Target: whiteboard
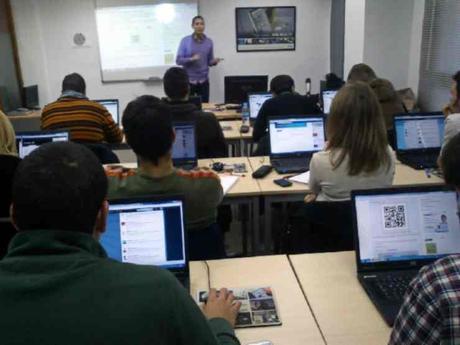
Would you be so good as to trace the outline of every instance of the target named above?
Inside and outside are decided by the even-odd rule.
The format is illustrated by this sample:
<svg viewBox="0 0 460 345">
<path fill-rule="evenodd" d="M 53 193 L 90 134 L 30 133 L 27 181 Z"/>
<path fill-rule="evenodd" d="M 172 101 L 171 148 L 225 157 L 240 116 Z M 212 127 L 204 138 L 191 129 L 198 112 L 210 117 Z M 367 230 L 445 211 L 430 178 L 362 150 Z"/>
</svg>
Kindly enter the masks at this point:
<svg viewBox="0 0 460 345">
<path fill-rule="evenodd" d="M 198 14 L 198 6 L 196 1 L 181 0 L 164 2 L 152 1 L 131 2 L 115 1 L 98 1 L 96 8 L 96 20 L 98 36 L 102 79 L 104 81 L 155 80 L 161 78 L 169 67 L 174 66 L 178 47 L 182 37 L 192 34 L 191 24 L 192 18 Z"/>
</svg>

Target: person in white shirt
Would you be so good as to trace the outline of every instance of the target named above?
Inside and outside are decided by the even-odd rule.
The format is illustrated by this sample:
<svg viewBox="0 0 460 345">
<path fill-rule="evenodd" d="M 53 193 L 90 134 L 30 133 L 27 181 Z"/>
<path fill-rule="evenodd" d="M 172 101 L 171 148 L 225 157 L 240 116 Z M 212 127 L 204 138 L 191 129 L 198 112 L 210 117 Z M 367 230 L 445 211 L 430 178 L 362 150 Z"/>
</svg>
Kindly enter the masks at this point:
<svg viewBox="0 0 460 345">
<path fill-rule="evenodd" d="M 310 163 L 310 177 L 309 184 L 311 192 L 305 198 L 306 203 L 317 201 L 344 201 L 349 200 L 351 190 L 384 187 L 392 186 L 395 168 L 395 157 L 394 153 L 388 144 L 384 119 L 378 100 L 371 88 L 365 82 L 353 82 L 345 85 L 338 93 L 333 101 L 327 124 L 327 144 L 325 150 L 314 154 Z"/>
</svg>

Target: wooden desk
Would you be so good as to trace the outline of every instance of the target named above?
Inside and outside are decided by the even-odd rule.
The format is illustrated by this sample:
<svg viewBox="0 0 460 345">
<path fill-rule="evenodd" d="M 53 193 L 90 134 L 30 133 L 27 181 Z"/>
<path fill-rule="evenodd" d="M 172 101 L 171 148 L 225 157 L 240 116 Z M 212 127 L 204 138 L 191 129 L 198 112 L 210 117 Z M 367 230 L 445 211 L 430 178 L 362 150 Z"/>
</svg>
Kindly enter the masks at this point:
<svg viewBox="0 0 460 345">
<path fill-rule="evenodd" d="M 288 261 L 287 256 L 270 256 L 223 260 L 209 261 L 211 286 L 216 288 L 227 287 L 254 287 L 269 286 L 273 288 L 281 320 L 282 326 L 265 327 L 242 329 L 236 331 L 238 337 L 243 345 L 252 342 L 263 340 L 270 340 L 276 345 L 296 345 L 325 344 Z M 207 290 L 206 265 L 202 262 L 190 262 L 191 276 L 191 291 L 194 299 L 198 290 Z"/>
<path fill-rule="evenodd" d="M 235 110 L 229 110 L 225 108 L 225 106 L 218 107 L 213 103 L 203 103 L 202 105 L 203 111 L 207 112 L 211 112 L 214 113 L 218 120 L 230 120 L 241 119 L 241 113 L 239 113 Z"/>
<path fill-rule="evenodd" d="M 271 226 L 272 216 L 271 211 L 273 203 L 282 203 L 298 201 L 302 201 L 309 190 L 309 185 L 293 182 L 292 186 L 284 188 L 273 183 L 273 180 L 288 175 L 280 175 L 274 170 L 268 175 L 262 179 L 257 180 L 260 190 L 261 195 L 264 196 L 264 206 L 265 211 L 264 220 L 264 245 L 263 252 L 269 252 L 272 245 L 272 231 Z M 395 163 L 395 174 L 393 186 L 428 184 L 443 183 L 442 179 L 436 176 L 427 177 L 425 170 L 416 170 L 399 162 Z M 270 158 L 267 156 L 263 157 L 248 157 L 254 171 L 258 169 L 261 165 L 270 165 Z"/>
<path fill-rule="evenodd" d="M 327 343 L 333 345 L 346 345 L 350 344 L 361 345 L 383 345 L 388 343 L 391 330 L 386 324 L 372 303 L 359 283 L 356 276 L 355 253 L 351 252 L 292 255 L 289 257 L 298 278 Z"/>
<path fill-rule="evenodd" d="M 33 110 L 35 111 L 30 111 L 22 113 L 14 113 L 17 115 L 8 115 L 8 118 L 12 124 L 13 128 L 14 128 L 15 132 L 20 132 L 41 131 L 41 110 Z"/>
<path fill-rule="evenodd" d="M 236 147 L 236 149 L 233 156 L 241 155 L 242 156 L 248 156 L 252 148 L 252 139 L 253 127 L 251 127 L 247 133 L 241 133 L 240 128 L 242 124 L 242 120 L 232 120 L 230 121 L 220 121 L 220 124 L 223 130 L 224 137 L 227 143 Z"/>
</svg>

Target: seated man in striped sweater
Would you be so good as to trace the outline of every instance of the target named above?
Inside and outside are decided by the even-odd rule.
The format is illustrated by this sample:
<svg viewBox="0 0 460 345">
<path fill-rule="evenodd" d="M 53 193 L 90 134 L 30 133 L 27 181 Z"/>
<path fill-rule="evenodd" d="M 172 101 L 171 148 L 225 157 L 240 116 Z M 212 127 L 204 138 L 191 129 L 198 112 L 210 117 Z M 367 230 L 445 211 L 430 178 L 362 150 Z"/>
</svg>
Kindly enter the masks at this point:
<svg viewBox="0 0 460 345">
<path fill-rule="evenodd" d="M 62 93 L 58 100 L 45 106 L 42 112 L 42 121 L 41 126 L 42 130 L 60 130 L 65 129 L 70 131 L 70 137 L 72 141 L 83 143 L 99 143 L 103 142 L 112 143 L 121 143 L 123 135 L 120 129 L 106 108 L 98 103 L 90 100 L 85 96 L 86 86 L 83 77 L 76 73 L 72 73 L 65 77 L 62 84 Z"/>
</svg>

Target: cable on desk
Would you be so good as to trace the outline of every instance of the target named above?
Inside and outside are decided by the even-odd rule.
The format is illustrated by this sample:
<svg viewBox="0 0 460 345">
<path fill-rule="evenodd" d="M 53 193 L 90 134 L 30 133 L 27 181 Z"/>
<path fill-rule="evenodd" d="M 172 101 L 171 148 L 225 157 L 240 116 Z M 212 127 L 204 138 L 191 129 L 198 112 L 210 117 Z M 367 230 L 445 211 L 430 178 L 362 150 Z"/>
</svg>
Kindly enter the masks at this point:
<svg viewBox="0 0 460 345">
<path fill-rule="evenodd" d="M 287 255 L 287 258 L 295 277 L 304 297 L 305 300 L 311 312 L 315 322 L 317 326 L 321 336 L 325 344 L 327 344 L 326 338 L 325 338 L 315 314 L 311 306 L 306 294 L 302 285 L 289 255 Z"/>
<path fill-rule="evenodd" d="M 208 291 L 212 290 L 211 289 L 211 285 L 210 268 L 208 263 L 205 259 L 204 263 L 207 271 L 207 277 Z"/>
</svg>

